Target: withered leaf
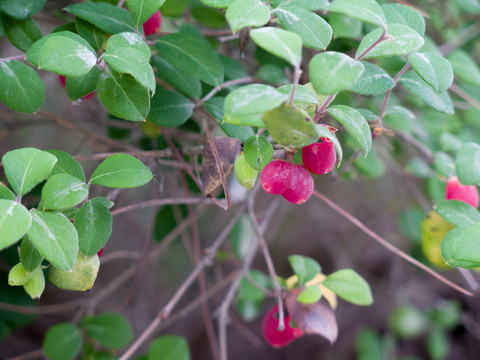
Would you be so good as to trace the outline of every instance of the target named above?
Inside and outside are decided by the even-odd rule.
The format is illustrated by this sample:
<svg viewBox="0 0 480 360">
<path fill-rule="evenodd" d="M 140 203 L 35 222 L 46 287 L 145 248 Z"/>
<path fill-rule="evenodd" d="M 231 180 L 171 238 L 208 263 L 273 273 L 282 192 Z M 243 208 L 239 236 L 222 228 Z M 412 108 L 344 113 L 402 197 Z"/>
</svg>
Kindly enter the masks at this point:
<svg viewBox="0 0 480 360">
<path fill-rule="evenodd" d="M 212 150 L 210 142 L 207 142 L 203 150 L 203 158 L 202 163 L 203 173 L 202 177 L 203 183 L 203 194 L 206 196 L 210 194 L 222 185 L 220 173 L 219 173 L 214 154 Z M 212 140 L 217 150 L 225 177 L 227 177 L 233 169 L 235 160 L 241 151 L 241 142 L 239 139 L 227 137 L 214 137 Z"/>
<path fill-rule="evenodd" d="M 297 296 L 304 288 L 295 288 L 285 294 L 285 301 L 286 307 L 291 319 L 304 333 L 311 334 L 317 334 L 323 336 L 331 343 L 336 341 L 338 334 L 338 328 L 335 316 L 333 311 L 326 303 L 321 301 L 311 304 L 303 304 L 297 301 Z"/>
</svg>

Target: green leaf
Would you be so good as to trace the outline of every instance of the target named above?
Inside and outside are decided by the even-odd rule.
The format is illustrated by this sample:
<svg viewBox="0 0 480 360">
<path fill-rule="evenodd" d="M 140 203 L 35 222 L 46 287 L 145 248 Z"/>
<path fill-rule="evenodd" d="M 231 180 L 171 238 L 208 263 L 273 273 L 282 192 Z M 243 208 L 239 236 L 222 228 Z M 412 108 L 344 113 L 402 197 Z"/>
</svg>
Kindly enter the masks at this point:
<svg viewBox="0 0 480 360">
<path fill-rule="evenodd" d="M 84 256 L 79 250 L 75 263 L 72 270 L 67 272 L 54 266 L 51 267 L 49 273 L 49 281 L 59 288 L 66 290 L 77 291 L 86 291 L 92 289 L 99 271 L 100 263 L 98 255 L 96 254 L 90 257 Z"/>
<path fill-rule="evenodd" d="M 469 54 L 462 50 L 456 50 L 447 56 L 447 58 L 450 62 L 453 68 L 454 73 L 458 78 L 467 83 L 476 86 L 480 86 L 480 70 L 478 66 L 473 59 Z"/>
<path fill-rule="evenodd" d="M 308 10 L 312 11 L 319 10 L 327 10 L 329 4 L 329 0 L 272 0 L 269 4 L 275 8 L 283 5 L 299 7 Z"/>
<path fill-rule="evenodd" d="M 32 299 L 39 299 L 43 293 L 45 288 L 45 277 L 42 269 L 43 268 L 39 267 L 34 270 L 29 281 L 23 285 L 24 289 L 27 293 Z"/>
<path fill-rule="evenodd" d="M 32 275 L 31 273 L 27 273 L 24 269 L 22 265 L 22 263 L 18 263 L 9 271 L 8 278 L 8 284 L 11 286 L 21 286 L 28 282 L 31 279 Z"/>
<path fill-rule="evenodd" d="M 111 36 L 108 40 L 106 50 L 107 53 L 113 53 L 116 49 L 125 47 L 129 48 L 134 49 L 141 53 L 141 57 L 148 60 L 151 56 L 151 52 L 149 46 L 145 42 L 143 38 L 138 34 L 130 32 L 124 32 Z"/>
<path fill-rule="evenodd" d="M 117 6 L 103 2 L 95 2 L 93 3 L 85 3 L 72 5 L 65 8 L 66 11 L 94 25 L 104 31 L 111 34 L 116 34 L 122 32 L 135 32 L 135 26 L 132 20 L 130 13 L 126 10 Z"/>
<path fill-rule="evenodd" d="M 252 115 L 241 117 L 233 117 L 226 115 L 224 116 L 223 123 L 234 125 L 245 126 L 251 126 L 259 128 L 264 128 L 265 124 L 263 122 L 261 113 L 256 115 Z"/>
<path fill-rule="evenodd" d="M 112 230 L 112 217 L 108 208 L 98 201 L 89 200 L 82 206 L 76 215 L 74 225 L 77 230 L 79 238 L 79 246 L 82 253 L 86 256 L 91 256 L 97 254 L 105 245 L 111 236 Z"/>
<path fill-rule="evenodd" d="M 230 241 L 234 255 L 240 259 L 244 259 L 247 255 L 251 245 L 255 240 L 255 229 L 250 219 L 247 215 L 242 215 L 237 221 L 231 230 L 229 234 Z"/>
<path fill-rule="evenodd" d="M 321 268 L 317 261 L 309 257 L 298 255 L 290 255 L 288 258 L 290 264 L 295 274 L 298 278 L 298 281 L 300 286 L 313 279 L 321 270 Z"/>
<path fill-rule="evenodd" d="M 270 284 L 270 278 L 261 271 L 254 270 L 250 270 L 249 273 L 250 279 L 243 277 L 240 283 L 238 295 L 238 298 L 243 300 L 260 301 L 264 300 L 265 296 L 264 292 L 257 287 L 258 286 L 268 289 Z M 257 286 L 254 285 L 257 284 Z"/>
<path fill-rule="evenodd" d="M 138 28 L 146 22 L 163 4 L 166 0 L 127 0 L 126 2 L 135 26 Z"/>
<path fill-rule="evenodd" d="M 95 51 L 91 45 L 87 41 L 77 34 L 69 31 L 62 31 L 58 32 L 53 32 L 40 39 L 34 43 L 28 51 L 26 56 L 28 61 L 39 68 L 40 62 L 41 51 L 46 41 L 54 37 L 66 37 L 78 42 L 88 48 L 91 52 Z"/>
<path fill-rule="evenodd" d="M 172 335 L 165 335 L 160 337 L 159 337 L 152 341 L 148 355 L 148 360 L 157 360 L 161 358 L 163 360 L 190 360 L 190 350 L 187 341 L 183 337 Z"/>
<path fill-rule="evenodd" d="M 0 232 L 2 235 L 0 238 L 0 250 L 12 245 L 22 238 L 31 226 L 32 220 L 31 216 L 27 209 L 21 204 L 11 200 L 0 199 Z"/>
<path fill-rule="evenodd" d="M 123 119 L 133 121 L 144 121 L 148 115 L 150 108 L 150 95 L 149 90 L 137 82 L 129 75 L 122 75 L 110 69 L 107 69 L 101 73 L 98 85 L 98 97 L 102 103 L 112 115 L 116 116 Z"/>
<path fill-rule="evenodd" d="M 310 62 L 309 67 L 309 72 L 310 80 L 315 90 L 318 94 L 327 95 L 334 94 L 347 89 L 359 79 L 364 70 L 364 65 L 360 62 L 351 58 L 343 53 L 333 52 L 324 52 L 314 56 Z"/>
<path fill-rule="evenodd" d="M 301 103 L 314 104 L 318 105 L 319 101 L 317 96 L 313 90 L 306 86 L 302 85 L 297 85 L 294 98 L 294 103 Z M 292 84 L 288 84 L 290 85 L 285 85 L 278 88 L 276 90 L 290 97 L 293 86 Z"/>
<path fill-rule="evenodd" d="M 336 293 L 340 297 L 347 301 L 357 305 L 363 305 L 361 306 L 371 305 L 373 301 L 372 293 L 368 284 L 358 273 L 351 269 L 342 269 L 331 274 L 321 283 L 323 285 Z"/>
<path fill-rule="evenodd" d="M 363 95 L 368 95 L 375 96 L 383 94 L 387 91 L 395 86 L 394 80 L 381 68 L 369 62 L 365 61 L 361 63 L 364 65 L 364 71 L 360 77 L 350 86 L 349 90 L 356 93 Z"/>
<path fill-rule="evenodd" d="M 0 100 L 9 107 L 19 112 L 32 113 L 36 112 L 42 105 L 45 98 L 45 88 L 43 82 L 35 70 L 28 66 L 18 61 L 4 61 L 0 63 L 0 80 L 2 84 L 0 88 Z"/>
<path fill-rule="evenodd" d="M 55 36 L 48 39 L 43 45 L 40 52 L 40 56 L 39 67 L 65 76 L 81 76 L 87 74 L 92 67 L 96 65 L 97 59 L 96 54 L 88 47 L 87 47 L 80 42 L 69 37 L 59 36 Z"/>
<path fill-rule="evenodd" d="M 455 226 L 464 227 L 471 225 L 475 223 L 480 222 L 480 215 L 479 211 L 469 204 L 462 201 L 454 200 L 445 200 L 438 203 L 434 208 L 437 213 L 444 219 Z"/>
<path fill-rule="evenodd" d="M 436 110 L 450 115 L 454 114 L 454 109 L 452 101 L 450 97 L 446 91 L 440 94 L 435 93 L 433 89 L 414 72 L 409 72 L 400 79 L 400 83 L 417 96 L 421 98 L 426 104 L 430 106 Z"/>
<path fill-rule="evenodd" d="M 384 114 L 384 122 L 390 126 L 394 128 L 400 129 L 401 131 L 410 132 L 412 131 L 414 125 L 414 121 L 416 117 L 414 113 L 412 113 L 409 109 L 399 106 L 392 106 L 388 107 Z M 375 114 L 375 118 L 371 120 L 375 120 L 377 116 Z"/>
<path fill-rule="evenodd" d="M 73 176 L 82 181 L 85 182 L 86 179 L 82 168 L 78 162 L 69 154 L 65 152 L 58 150 L 46 150 L 44 151 L 53 155 L 58 159 L 49 176 L 50 177 L 59 174 L 65 174 Z"/>
<path fill-rule="evenodd" d="M 78 235 L 75 228 L 65 215 L 57 212 L 43 212 L 35 209 L 31 212 L 33 221 L 31 226 L 27 233 L 29 237 L 43 257 L 57 267 L 66 271 L 70 271 L 74 266 L 78 251 Z"/>
<path fill-rule="evenodd" d="M 321 288 L 317 285 L 313 285 L 308 287 L 300 293 L 297 297 L 297 301 L 304 304 L 311 304 L 315 303 L 321 299 L 322 295 Z"/>
<path fill-rule="evenodd" d="M 106 39 L 106 33 L 92 24 L 79 18 L 77 18 L 75 22 L 75 29 L 78 34 L 86 40 L 94 49 L 98 50 L 102 49 L 102 47 Z"/>
<path fill-rule="evenodd" d="M 454 159 L 448 154 L 444 152 L 440 151 L 436 151 L 434 154 L 434 167 L 438 174 L 446 178 L 450 177 L 453 173 L 455 168 Z"/>
<path fill-rule="evenodd" d="M 180 92 L 190 98 L 198 99 L 201 97 L 202 89 L 200 81 L 194 77 L 174 66 L 169 60 L 159 54 L 155 54 L 152 58 L 153 65 L 156 69 L 156 76 L 160 78 L 163 81 L 172 86 Z"/>
<path fill-rule="evenodd" d="M 33 19 L 29 18 L 22 20 L 16 20 L 12 18 L 5 16 L 1 16 L 1 20 L 6 34 L 11 43 L 16 47 L 22 51 L 27 52 L 34 42 L 42 38 L 42 34 L 40 29 L 37 23 Z"/>
<path fill-rule="evenodd" d="M 11 200 L 16 200 L 16 196 L 6 185 L 1 182 L 0 183 L 0 199 Z"/>
<path fill-rule="evenodd" d="M 453 82 L 453 71 L 450 62 L 441 56 L 433 53 L 414 53 L 409 55 L 408 59 L 412 67 L 419 76 L 434 89 L 437 94 L 439 94 L 449 89 Z"/>
<path fill-rule="evenodd" d="M 61 323 L 50 328 L 45 337 L 43 345 L 44 350 L 49 359 L 54 360 L 73 360 L 80 353 L 83 342 L 83 337 L 80 329 L 71 323 Z"/>
<path fill-rule="evenodd" d="M 90 316 L 84 317 L 81 323 L 82 327 L 90 337 L 96 340 L 101 344 L 106 347 L 114 349 L 124 347 L 132 341 L 133 337 L 133 331 L 131 326 L 126 317 L 119 313 L 111 312 L 106 312 L 96 316 Z"/>
<path fill-rule="evenodd" d="M 247 189 L 251 189 L 255 184 L 258 175 L 258 171 L 251 167 L 245 158 L 244 154 L 240 154 L 236 159 L 234 165 L 234 170 L 235 176 L 239 184 Z"/>
<path fill-rule="evenodd" d="M 74 102 L 79 99 L 95 92 L 97 88 L 100 76 L 100 72 L 97 67 L 93 67 L 86 75 L 75 77 L 66 77 L 66 91 L 68 96 L 72 102 Z"/>
<path fill-rule="evenodd" d="M 27 235 L 22 241 L 20 252 L 20 259 L 25 272 L 29 273 L 33 271 L 40 266 L 41 262 L 42 264 L 43 257 L 29 238 Z"/>
<path fill-rule="evenodd" d="M 88 190 L 85 182 L 71 175 L 65 174 L 58 174 L 49 178 L 42 189 L 41 198 L 44 211 L 45 210 L 60 210 L 70 208 L 75 206 L 82 202 L 88 195 Z"/>
<path fill-rule="evenodd" d="M 480 145 L 473 143 L 464 143 L 459 151 L 458 150 L 457 157 L 455 163 L 456 172 L 459 179 L 462 184 L 467 185 L 476 185 L 480 184 Z"/>
<path fill-rule="evenodd" d="M 201 0 L 203 3 L 209 6 L 217 8 L 226 8 L 234 2 L 236 0 Z"/>
<path fill-rule="evenodd" d="M 208 84 L 215 86 L 219 86 L 223 83 L 224 75 L 222 63 L 217 52 L 213 50 L 210 44 L 204 39 L 197 36 L 179 33 L 162 36 L 156 43 L 156 47 L 160 54 L 173 64 L 184 71 Z"/>
<path fill-rule="evenodd" d="M 373 147 L 365 158 L 361 157 L 357 157 L 354 161 L 354 165 L 359 171 L 359 172 L 372 179 L 381 177 L 385 174 L 386 170 L 385 164 L 382 160 L 377 154 Z"/>
<path fill-rule="evenodd" d="M 176 127 L 185 123 L 193 114 L 194 104 L 186 97 L 176 92 L 170 91 L 160 87 L 158 87 L 154 97 L 152 99 L 150 112 L 147 119 L 160 126 L 167 127 Z"/>
<path fill-rule="evenodd" d="M 449 338 L 444 330 L 433 327 L 428 334 L 427 339 L 427 348 L 430 359 L 435 360 L 442 360 L 447 359 L 450 351 L 450 343 Z"/>
<path fill-rule="evenodd" d="M 328 46 L 331 41 L 333 32 L 331 27 L 323 18 L 316 14 L 300 7 L 292 6 L 282 6 L 277 8 L 271 13 L 278 17 L 282 26 L 285 30 L 293 32 L 297 34 L 301 37 L 303 45 L 311 48 L 323 50 Z"/>
<path fill-rule="evenodd" d="M 7 152 L 3 157 L 2 161 L 7 179 L 16 194 L 22 196 L 29 192 L 32 188 L 48 177 L 53 167 L 57 161 L 56 157 L 46 152 L 33 148 L 23 148 Z"/>
<path fill-rule="evenodd" d="M 334 0 L 328 8 L 328 11 L 333 12 L 344 14 L 352 17 L 358 20 L 374 25 L 379 26 L 385 29 L 387 28 L 387 24 L 385 16 L 381 8 L 375 0 Z"/>
<path fill-rule="evenodd" d="M 0 11 L 10 16 L 19 20 L 22 20 L 32 16 L 44 8 L 47 0 L 21 0 L 23 1 L 15 0 L 2 0 L 0 3 Z"/>
<path fill-rule="evenodd" d="M 288 62 L 296 67 L 300 67 L 302 52 L 302 40 L 298 35 L 292 32 L 273 27 L 263 27 L 265 28 L 255 29 L 250 32 L 250 35 L 252 39 L 258 46 Z"/>
<path fill-rule="evenodd" d="M 469 268 L 478 267 L 480 264 L 480 223 L 475 223 L 467 227 L 460 227 L 452 230 L 442 239 L 441 249 L 442 255 L 448 265 L 458 267 Z"/>
<path fill-rule="evenodd" d="M 306 112 L 300 109 L 287 105 L 283 105 L 264 114 L 262 118 L 270 134 L 275 141 L 280 144 L 289 147 L 300 148 L 311 144 L 318 140 L 318 134 L 315 125 Z"/>
<path fill-rule="evenodd" d="M 372 140 L 371 131 L 368 123 L 362 115 L 356 110 L 347 106 L 341 105 L 336 105 L 328 108 L 328 113 L 336 120 L 341 123 L 354 138 L 359 145 L 365 153 L 366 156 L 371 148 L 372 144 Z"/>
<path fill-rule="evenodd" d="M 239 88 L 233 91 L 225 98 L 224 107 L 225 116 L 237 118 L 264 113 L 278 107 L 284 101 L 288 100 L 288 94 L 283 94 L 271 86 L 262 84 L 251 84 Z"/>
<path fill-rule="evenodd" d="M 233 32 L 240 30 L 246 27 L 260 27 L 268 23 L 271 17 L 269 8 L 261 0 L 235 0 L 228 8 L 225 15 L 228 22 Z"/>
<path fill-rule="evenodd" d="M 342 14 L 336 13 L 331 13 L 329 16 L 329 23 L 333 30 L 334 39 L 335 38 L 357 39 L 362 37 L 363 33 L 363 26 L 362 22 L 348 16 Z"/>
<path fill-rule="evenodd" d="M 254 169 L 258 171 L 262 171 L 265 166 L 272 160 L 273 156 L 273 148 L 269 141 L 263 136 L 254 135 L 249 138 L 244 144 L 244 151 L 245 157 L 250 166 Z"/>
<path fill-rule="evenodd" d="M 416 31 L 405 25 L 397 24 L 390 24 L 388 30 L 387 39 L 380 42 L 367 53 L 363 58 L 364 59 L 388 57 L 406 55 L 414 52 L 421 48 L 424 43 L 423 37 L 416 32 Z M 357 51 L 356 56 L 358 56 L 373 45 L 383 34 L 383 29 L 376 29 L 366 35 L 360 44 Z"/>
<path fill-rule="evenodd" d="M 141 161 L 130 155 L 118 153 L 110 156 L 101 163 L 94 171 L 90 179 L 90 184 L 106 186 L 113 188 L 132 188 L 144 185 L 150 181 L 153 177 L 151 172 Z"/>
<path fill-rule="evenodd" d="M 337 159 L 338 167 L 340 167 L 343 157 L 343 151 L 340 143 L 335 134 L 327 128 L 326 128 L 320 124 L 317 124 L 316 127 L 318 135 L 320 138 L 324 137 L 328 139 L 333 142 L 337 155 Z"/>
<path fill-rule="evenodd" d="M 142 52 L 130 47 L 118 47 L 104 53 L 102 57 L 115 71 L 121 74 L 125 74 L 126 73 L 132 75 L 136 81 L 153 93 L 155 92 L 156 83 L 155 80 L 155 76 L 152 68 L 149 62 L 149 58 L 145 58 Z"/>
<path fill-rule="evenodd" d="M 400 24 L 408 26 L 418 32 L 420 36 L 425 36 L 425 21 L 421 13 L 420 13 L 412 7 L 406 5 L 400 4 L 382 4 L 381 7 L 384 13 L 388 25 L 393 24 Z"/>
</svg>

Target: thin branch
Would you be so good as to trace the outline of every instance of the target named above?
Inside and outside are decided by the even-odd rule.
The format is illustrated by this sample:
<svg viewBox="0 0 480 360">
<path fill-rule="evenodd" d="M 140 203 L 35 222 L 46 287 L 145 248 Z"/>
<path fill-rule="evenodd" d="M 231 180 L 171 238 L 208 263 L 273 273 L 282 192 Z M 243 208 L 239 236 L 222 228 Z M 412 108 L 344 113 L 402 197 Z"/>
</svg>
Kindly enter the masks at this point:
<svg viewBox="0 0 480 360">
<path fill-rule="evenodd" d="M 479 110 L 480 110 L 480 101 L 479 101 L 470 95 L 462 89 L 457 85 L 453 83 L 450 88 L 451 92 L 452 91 L 472 106 Z"/>
<path fill-rule="evenodd" d="M 22 55 L 18 55 L 9 57 L 1 58 L 0 57 L 0 62 L 15 60 L 21 61 L 19 60 L 24 60 L 26 59 L 26 55 L 24 54 Z"/>
<path fill-rule="evenodd" d="M 55 304 L 51 305 L 29 306 L 25 306 L 6 303 L 0 303 L 0 310 L 4 310 L 16 313 L 27 315 L 35 314 L 36 315 L 54 314 L 67 312 L 74 311 L 79 306 L 79 302 L 66 302 L 68 303 Z"/>
<path fill-rule="evenodd" d="M 224 299 L 216 312 L 218 315 L 218 328 L 221 360 L 228 360 L 227 341 L 227 333 L 226 329 L 229 320 L 228 311 L 234 300 L 235 293 L 240 285 L 241 279 L 247 275 L 260 244 L 260 241 L 257 237 L 257 241 L 252 243 L 243 261 L 242 268 L 232 283 Z M 279 199 L 276 199 L 270 206 L 261 225 L 260 226 L 259 231 L 263 236 L 274 214 L 278 207 Z"/>
<path fill-rule="evenodd" d="M 476 37 L 480 35 L 480 27 L 478 21 L 463 30 L 459 36 L 444 44 L 439 47 L 438 50 L 443 56 L 447 55 L 456 49 L 461 47 L 469 41 Z"/>
<path fill-rule="evenodd" d="M 457 268 L 457 269 L 460 273 L 466 282 L 475 294 L 476 293 L 477 293 L 480 288 L 480 286 L 473 276 L 469 269 L 461 268 Z"/>
<path fill-rule="evenodd" d="M 242 206 L 223 229 L 222 231 L 212 244 L 207 250 L 205 255 L 183 283 L 180 286 L 167 304 L 158 314 L 137 339 L 118 360 L 126 360 L 131 358 L 138 349 L 156 330 L 162 321 L 168 317 L 173 309 L 191 285 L 203 268 L 212 262 L 218 250 L 227 237 L 231 229 L 239 218 L 245 211 L 245 207 Z"/>
<path fill-rule="evenodd" d="M 199 197 L 193 197 L 191 198 L 169 198 L 157 199 L 149 200 L 131 204 L 114 210 L 111 212 L 112 216 L 116 216 L 133 210 L 146 208 L 149 207 L 158 207 L 167 205 L 180 204 L 213 204 L 212 200 L 207 198 Z"/>
<path fill-rule="evenodd" d="M 43 358 L 45 357 L 45 354 L 43 349 L 38 349 L 28 353 L 10 358 L 6 360 L 27 360 Z"/>
<path fill-rule="evenodd" d="M 313 195 L 321 200 L 325 203 L 368 235 L 391 252 L 397 255 L 433 276 L 448 286 L 468 296 L 473 296 L 473 293 L 457 285 L 436 272 L 427 266 L 412 257 L 399 249 L 377 234 L 365 225 L 359 220 L 322 194 L 314 190 Z"/>
<path fill-rule="evenodd" d="M 378 118 L 378 122 L 377 125 L 382 128 L 383 118 L 385 114 L 386 107 L 393 89 L 397 85 L 400 78 L 409 68 L 411 63 L 407 62 L 404 66 L 396 75 L 393 80 L 394 80 L 394 86 L 386 92 L 381 108 Z"/>
<path fill-rule="evenodd" d="M 376 46 L 381 42 L 387 39 L 386 33 L 386 29 L 383 29 L 383 33 L 382 34 L 377 41 L 376 41 L 361 53 L 356 59 L 358 61 L 359 61 L 366 55 Z"/>
<path fill-rule="evenodd" d="M 281 331 L 285 328 L 284 319 L 284 313 L 282 297 L 282 290 L 279 283 L 273 261 L 269 252 L 267 244 L 261 231 L 255 214 L 254 206 L 254 202 L 255 196 L 250 196 L 248 203 L 249 216 L 254 226 L 258 240 L 262 250 L 263 254 L 268 270 L 270 276 L 273 282 L 275 293 L 277 297 L 277 301 L 279 309 L 279 321 L 278 330 Z M 259 189 L 258 185 L 256 189 Z"/>
<path fill-rule="evenodd" d="M 293 105 L 295 96 L 296 89 L 298 85 L 300 78 L 302 74 L 302 70 L 297 66 L 295 66 L 294 69 L 293 77 L 293 81 L 290 99 L 290 105 Z"/>
<path fill-rule="evenodd" d="M 205 130 L 207 137 L 209 143 L 213 153 L 215 161 L 220 177 L 222 185 L 224 191 L 227 204 L 227 209 L 231 208 L 231 201 L 225 174 L 223 168 L 218 151 L 214 142 L 209 128 L 206 120 L 203 120 L 203 126 Z"/>
<path fill-rule="evenodd" d="M 256 80 L 255 79 L 254 77 L 244 77 L 246 78 L 241 78 L 225 82 L 220 86 L 218 86 L 212 89 L 205 97 L 198 101 L 197 105 L 195 106 L 199 106 L 213 97 L 217 92 L 230 86 L 247 83 L 250 83 Z"/>
</svg>

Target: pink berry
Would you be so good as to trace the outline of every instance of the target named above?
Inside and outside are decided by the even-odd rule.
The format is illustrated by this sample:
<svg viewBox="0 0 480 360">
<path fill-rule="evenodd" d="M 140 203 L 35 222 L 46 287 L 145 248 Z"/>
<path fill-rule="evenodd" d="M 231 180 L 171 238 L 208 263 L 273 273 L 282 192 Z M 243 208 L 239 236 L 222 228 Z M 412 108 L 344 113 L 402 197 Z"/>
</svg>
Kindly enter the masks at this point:
<svg viewBox="0 0 480 360">
<path fill-rule="evenodd" d="M 296 339 L 304 335 L 303 331 L 299 328 L 291 327 L 290 322 L 290 315 L 285 316 L 284 323 L 286 328 L 282 331 L 278 331 L 278 326 L 279 322 L 278 315 L 278 305 L 275 305 L 265 316 L 263 322 L 263 335 L 265 340 L 271 345 L 275 348 L 280 348 L 285 346 L 289 344 Z"/>
<path fill-rule="evenodd" d="M 100 250 L 99 251 L 97 254 L 99 257 L 102 255 L 105 249 L 106 245 Z"/>
<path fill-rule="evenodd" d="M 148 36 L 156 33 L 160 30 L 162 23 L 162 16 L 159 10 L 157 10 L 143 25 L 145 36 Z"/>
<path fill-rule="evenodd" d="M 478 207 L 479 203 L 479 195 L 477 187 L 474 185 L 462 185 L 457 177 L 452 177 L 448 179 L 446 186 L 446 200 L 457 200 L 465 202 L 476 208 Z"/>
<path fill-rule="evenodd" d="M 302 204 L 306 202 L 310 197 L 313 193 L 314 185 L 313 179 L 309 172 L 301 165 L 291 164 L 292 167 L 290 171 L 289 185 L 287 189 L 281 194 L 285 199 L 291 203 L 296 204 Z"/>
<path fill-rule="evenodd" d="M 261 183 L 263 188 L 267 193 L 274 194 L 281 194 L 288 188 L 289 184 L 289 180 L 291 165 L 285 161 L 281 160 L 273 160 L 264 167 L 261 174 Z"/>
<path fill-rule="evenodd" d="M 321 175 L 329 173 L 334 168 L 336 161 L 336 157 L 335 148 L 333 143 L 329 138 L 321 137 L 321 143 L 315 143 L 307 146 L 302 149 L 302 160 L 305 167 L 311 172 L 315 174 Z M 326 127 L 328 126 L 321 124 Z"/>
</svg>

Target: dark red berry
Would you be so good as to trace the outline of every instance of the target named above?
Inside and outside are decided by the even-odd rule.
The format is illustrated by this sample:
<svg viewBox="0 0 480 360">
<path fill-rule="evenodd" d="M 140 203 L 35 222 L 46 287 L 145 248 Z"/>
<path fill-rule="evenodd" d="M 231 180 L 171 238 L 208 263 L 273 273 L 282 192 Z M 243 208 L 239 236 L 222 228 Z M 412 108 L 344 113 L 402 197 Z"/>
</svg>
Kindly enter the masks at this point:
<svg viewBox="0 0 480 360">
<path fill-rule="evenodd" d="M 162 16 L 159 10 L 157 10 L 143 25 L 145 36 L 148 36 L 156 33 L 160 30 L 162 23 Z"/>
<path fill-rule="evenodd" d="M 290 172 L 289 185 L 287 189 L 281 194 L 285 199 L 291 203 L 296 204 L 303 204 L 309 199 L 313 192 L 314 186 L 313 178 L 307 170 L 303 166 L 299 165 L 292 165 Z"/>
<path fill-rule="evenodd" d="M 286 315 L 284 321 L 285 325 L 285 329 L 282 331 L 278 331 L 279 320 L 278 317 L 278 305 L 275 305 L 265 316 L 263 322 L 263 335 L 265 340 L 271 345 L 275 348 L 280 348 L 285 346 L 289 344 L 296 339 L 304 335 L 303 331 L 300 328 L 292 327 L 290 323 L 290 316 Z"/>
<path fill-rule="evenodd" d="M 286 161 L 280 160 L 273 160 L 264 167 L 261 174 L 261 183 L 263 188 L 267 193 L 274 194 L 281 194 L 288 188 L 289 184 L 290 173 L 292 164 L 287 163 Z"/>
<path fill-rule="evenodd" d="M 479 195 L 478 191 L 477 186 L 473 185 L 462 185 L 457 177 L 452 177 L 448 179 L 446 186 L 446 200 L 457 200 L 465 202 L 476 208 L 478 207 L 479 203 Z"/>
</svg>

